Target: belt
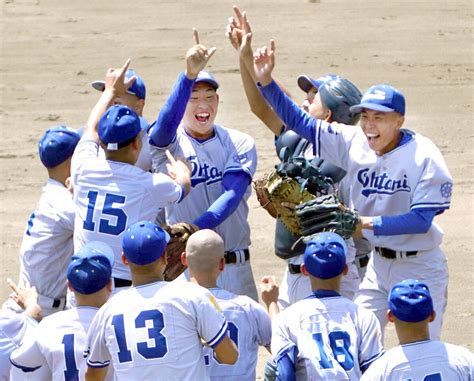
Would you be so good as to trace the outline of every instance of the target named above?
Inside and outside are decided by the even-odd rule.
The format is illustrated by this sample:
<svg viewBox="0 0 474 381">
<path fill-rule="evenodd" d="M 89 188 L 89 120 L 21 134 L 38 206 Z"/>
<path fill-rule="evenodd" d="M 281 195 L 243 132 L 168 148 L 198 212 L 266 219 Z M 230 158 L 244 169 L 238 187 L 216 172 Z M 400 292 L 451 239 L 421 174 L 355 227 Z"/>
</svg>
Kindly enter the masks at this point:
<svg viewBox="0 0 474 381">
<path fill-rule="evenodd" d="M 301 272 L 301 265 L 297 264 L 288 264 L 288 270 L 290 274 L 300 274 Z"/>
<path fill-rule="evenodd" d="M 411 256 L 415 256 L 418 252 L 419 251 L 395 251 L 391 249 L 380 247 L 374 247 L 374 250 L 381 256 L 388 259 L 401 259 L 405 257 Z"/>
<path fill-rule="evenodd" d="M 52 298 L 39 294 L 38 297 L 38 303 L 41 307 L 46 308 L 58 308 L 62 307 L 63 310 L 66 304 L 66 297 L 58 298 Z"/>
<path fill-rule="evenodd" d="M 130 280 L 123 279 L 114 277 L 113 279 L 114 283 L 114 287 L 117 288 L 125 287 L 129 287 L 132 285 L 132 281 Z"/>
<path fill-rule="evenodd" d="M 247 249 L 242 249 L 244 250 L 227 251 L 224 253 L 225 263 L 228 264 L 244 263 L 245 261 L 249 260 L 250 256 L 249 250 Z"/>
<path fill-rule="evenodd" d="M 369 255 L 364 255 L 359 257 L 358 258 L 357 256 L 355 260 L 358 265 L 359 268 L 365 268 L 368 264 L 370 257 Z"/>
</svg>

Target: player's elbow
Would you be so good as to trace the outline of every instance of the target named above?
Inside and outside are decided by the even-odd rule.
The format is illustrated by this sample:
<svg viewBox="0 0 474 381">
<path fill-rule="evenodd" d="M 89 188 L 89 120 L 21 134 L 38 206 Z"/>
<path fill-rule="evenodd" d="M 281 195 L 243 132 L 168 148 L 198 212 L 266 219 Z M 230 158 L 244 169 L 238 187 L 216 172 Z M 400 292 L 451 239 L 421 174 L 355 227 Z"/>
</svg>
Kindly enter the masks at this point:
<svg viewBox="0 0 474 381">
<path fill-rule="evenodd" d="M 214 354 L 216 359 L 222 364 L 232 365 L 236 363 L 238 358 L 238 351 L 237 347 L 233 341 L 229 337 L 225 337 L 214 349 Z"/>
</svg>

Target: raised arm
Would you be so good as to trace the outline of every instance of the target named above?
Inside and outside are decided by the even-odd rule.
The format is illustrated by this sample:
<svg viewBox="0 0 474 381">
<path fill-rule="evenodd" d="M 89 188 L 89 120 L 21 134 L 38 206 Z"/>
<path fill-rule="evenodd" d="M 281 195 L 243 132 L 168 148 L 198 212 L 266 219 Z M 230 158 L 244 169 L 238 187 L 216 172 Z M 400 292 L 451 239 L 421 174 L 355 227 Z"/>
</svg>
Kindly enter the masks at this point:
<svg viewBox="0 0 474 381">
<path fill-rule="evenodd" d="M 204 69 L 212 56 L 217 51 L 215 47 L 208 49 L 200 43 L 198 32 L 194 27 L 193 34 L 195 45 L 189 49 L 186 55 L 186 68 L 184 72 L 180 74 L 167 101 L 160 111 L 155 125 L 150 131 L 150 140 L 152 144 L 158 147 L 166 147 L 172 142 L 176 135 L 176 131 L 183 117 L 191 92 L 195 80 L 200 71 Z"/>
</svg>

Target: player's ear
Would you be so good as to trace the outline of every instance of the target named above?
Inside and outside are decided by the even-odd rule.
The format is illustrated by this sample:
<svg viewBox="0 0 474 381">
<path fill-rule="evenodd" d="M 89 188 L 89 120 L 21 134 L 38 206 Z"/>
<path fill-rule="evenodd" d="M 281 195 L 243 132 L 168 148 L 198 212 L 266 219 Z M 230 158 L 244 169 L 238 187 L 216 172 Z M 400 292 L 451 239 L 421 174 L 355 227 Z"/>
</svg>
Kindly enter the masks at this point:
<svg viewBox="0 0 474 381">
<path fill-rule="evenodd" d="M 387 318 L 389 322 L 394 323 L 394 319 L 393 314 L 390 309 L 387 312 Z"/>
<path fill-rule="evenodd" d="M 327 111 L 325 119 L 326 122 L 331 122 L 333 121 L 332 116 L 332 111 L 329 109 L 327 109 Z"/>
<path fill-rule="evenodd" d="M 111 278 L 108 283 L 107 282 L 106 288 L 108 292 L 112 292 L 113 287 L 112 278 Z"/>
<path fill-rule="evenodd" d="M 301 272 L 304 276 L 308 276 L 310 275 L 306 268 L 304 264 L 301 264 L 300 267 L 301 268 Z"/>
<path fill-rule="evenodd" d="M 68 290 L 73 291 L 74 291 L 69 282 L 68 280 L 67 282 L 67 286 Z"/>
<path fill-rule="evenodd" d="M 343 270 L 342 275 L 344 276 L 348 274 L 349 270 L 348 266 L 346 265 L 348 264 L 345 264 Z"/>
<path fill-rule="evenodd" d="M 186 257 L 186 253 L 184 251 L 181 255 L 181 262 L 183 266 L 188 266 Z"/>
<path fill-rule="evenodd" d="M 123 264 L 125 264 L 127 267 L 129 264 L 129 263 L 126 257 L 122 251 L 121 259 Z"/>
<path fill-rule="evenodd" d="M 219 262 L 219 270 L 222 272 L 224 270 L 225 266 L 225 259 L 226 258 L 222 257 Z"/>
<path fill-rule="evenodd" d="M 145 103 L 145 100 L 143 99 L 139 99 L 136 104 L 135 111 L 138 113 L 136 114 L 142 115 Z"/>
<path fill-rule="evenodd" d="M 428 319 L 429 324 L 430 323 L 434 321 L 436 317 L 436 311 L 433 310 Z"/>
</svg>

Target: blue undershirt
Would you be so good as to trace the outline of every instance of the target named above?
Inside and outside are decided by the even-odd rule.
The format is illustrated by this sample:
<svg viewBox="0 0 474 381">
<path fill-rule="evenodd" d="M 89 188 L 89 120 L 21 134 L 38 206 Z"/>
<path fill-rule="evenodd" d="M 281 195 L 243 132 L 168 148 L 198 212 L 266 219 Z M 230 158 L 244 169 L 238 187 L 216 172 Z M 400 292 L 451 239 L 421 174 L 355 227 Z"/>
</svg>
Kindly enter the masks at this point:
<svg viewBox="0 0 474 381">
<path fill-rule="evenodd" d="M 176 137 L 176 132 L 183 117 L 195 81 L 187 78 L 184 73 L 180 73 L 170 95 L 165 104 L 162 108 L 155 123 L 149 128 L 150 138 L 150 143 L 155 146 L 163 148 L 169 146 Z M 226 219 L 235 211 L 242 199 L 251 181 L 251 176 L 243 170 L 225 173 L 222 178 L 222 189 L 223 193 L 215 200 L 203 214 L 193 221 L 200 229 L 214 229 Z M 202 143 L 204 140 L 195 139 Z"/>
<path fill-rule="evenodd" d="M 269 85 L 263 87 L 259 82 L 258 86 L 263 96 L 287 127 L 311 142 L 315 146 L 316 127 L 318 120 L 313 118 L 305 112 L 289 98 L 285 94 L 273 80 Z M 427 233 L 431 226 L 435 216 L 442 213 L 444 209 L 416 208 L 405 214 L 390 216 L 373 216 L 373 226 L 374 234 L 384 236 L 407 234 L 420 234 Z M 401 131 L 402 135 L 398 146 L 402 146 L 412 139 L 411 135 Z"/>
</svg>

